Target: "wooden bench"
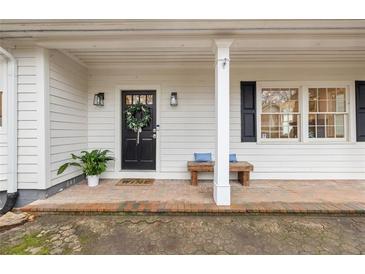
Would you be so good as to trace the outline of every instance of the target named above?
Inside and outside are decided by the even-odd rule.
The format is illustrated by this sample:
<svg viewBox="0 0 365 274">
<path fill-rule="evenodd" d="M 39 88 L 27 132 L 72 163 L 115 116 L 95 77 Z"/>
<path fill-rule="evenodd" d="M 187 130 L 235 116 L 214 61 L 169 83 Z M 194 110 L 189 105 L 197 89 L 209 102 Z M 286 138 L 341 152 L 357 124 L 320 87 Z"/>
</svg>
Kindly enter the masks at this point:
<svg viewBox="0 0 365 274">
<path fill-rule="evenodd" d="M 253 171 L 253 165 L 245 161 L 240 161 L 236 162 L 231 162 L 230 165 L 230 172 L 238 172 L 238 179 L 240 183 L 244 186 L 249 186 L 250 174 L 251 171 Z M 191 184 L 193 185 L 197 185 L 198 183 L 198 172 L 213 172 L 214 170 L 214 161 L 208 162 L 201 162 L 189 161 L 187 165 L 188 169 L 191 173 Z"/>
</svg>

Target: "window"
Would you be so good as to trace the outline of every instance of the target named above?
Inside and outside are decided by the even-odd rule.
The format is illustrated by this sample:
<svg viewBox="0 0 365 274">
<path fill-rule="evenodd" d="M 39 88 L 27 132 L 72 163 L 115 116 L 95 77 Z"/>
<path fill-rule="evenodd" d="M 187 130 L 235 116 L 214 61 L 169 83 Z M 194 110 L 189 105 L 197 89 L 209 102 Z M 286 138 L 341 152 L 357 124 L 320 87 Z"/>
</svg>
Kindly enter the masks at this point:
<svg viewBox="0 0 365 274">
<path fill-rule="evenodd" d="M 333 141 L 349 141 L 352 137 L 353 121 L 350 120 L 353 107 L 350 103 L 354 98 L 350 96 L 351 83 L 342 84 L 306 82 L 298 83 L 300 82 L 265 82 L 257 87 L 257 134 L 259 142 L 281 141 L 285 142 L 289 141 L 300 142 Z"/>
<path fill-rule="evenodd" d="M 261 93 L 261 139 L 298 139 L 299 103 L 298 98 L 299 92 L 299 88 L 262 88 Z"/>
<path fill-rule="evenodd" d="M 309 88 L 308 92 L 309 100 L 309 112 L 308 123 L 309 125 L 308 138 L 345 138 L 345 124 L 347 115 L 346 110 L 346 88 Z"/>
</svg>

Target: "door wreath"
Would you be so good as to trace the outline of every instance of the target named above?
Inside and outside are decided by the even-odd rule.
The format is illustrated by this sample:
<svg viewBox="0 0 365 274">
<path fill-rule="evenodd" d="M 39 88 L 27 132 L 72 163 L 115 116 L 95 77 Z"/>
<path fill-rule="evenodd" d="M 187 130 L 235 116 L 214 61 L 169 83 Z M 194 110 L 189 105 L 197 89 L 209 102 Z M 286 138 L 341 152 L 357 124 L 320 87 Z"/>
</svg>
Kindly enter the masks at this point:
<svg viewBox="0 0 365 274">
<path fill-rule="evenodd" d="M 139 143 L 139 138 L 143 128 L 147 126 L 151 119 L 151 116 L 149 108 L 144 104 L 140 103 L 131 106 L 125 111 L 126 115 L 126 123 L 127 127 L 137 133 L 137 138 L 136 145 L 140 144 Z M 137 119 L 136 115 L 137 113 L 141 113 L 141 117 Z"/>
</svg>

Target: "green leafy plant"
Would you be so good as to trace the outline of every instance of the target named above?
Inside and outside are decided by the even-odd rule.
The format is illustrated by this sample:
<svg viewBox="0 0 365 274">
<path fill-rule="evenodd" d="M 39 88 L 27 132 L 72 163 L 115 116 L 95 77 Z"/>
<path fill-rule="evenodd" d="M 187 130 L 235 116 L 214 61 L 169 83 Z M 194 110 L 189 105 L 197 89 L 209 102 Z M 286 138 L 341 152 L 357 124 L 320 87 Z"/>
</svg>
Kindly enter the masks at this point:
<svg viewBox="0 0 365 274">
<path fill-rule="evenodd" d="M 94 150 L 90 152 L 86 151 L 82 151 L 80 156 L 74 155 L 76 154 L 71 154 L 72 158 L 75 161 L 66 163 L 60 166 L 57 173 L 58 175 L 63 173 L 69 166 L 73 166 L 80 167 L 85 175 L 88 176 L 99 175 L 105 171 L 107 167 L 107 162 L 113 160 L 114 158 L 107 155 L 110 151 L 108 150 Z"/>
</svg>

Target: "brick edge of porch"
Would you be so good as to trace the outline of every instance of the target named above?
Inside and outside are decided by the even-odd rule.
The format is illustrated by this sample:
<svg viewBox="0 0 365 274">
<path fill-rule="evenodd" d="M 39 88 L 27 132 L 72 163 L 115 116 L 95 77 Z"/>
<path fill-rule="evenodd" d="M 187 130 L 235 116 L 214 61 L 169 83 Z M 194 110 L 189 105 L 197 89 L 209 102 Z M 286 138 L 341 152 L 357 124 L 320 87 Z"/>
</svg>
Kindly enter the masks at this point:
<svg viewBox="0 0 365 274">
<path fill-rule="evenodd" d="M 219 213 L 242 214 L 258 213 L 267 214 L 365 214 L 365 203 L 358 202 L 346 203 L 294 203 L 272 202 L 237 204 L 229 206 L 218 206 L 214 204 L 200 204 L 185 202 L 162 202 L 140 201 L 126 201 L 128 202 L 102 203 L 79 203 L 57 204 L 28 205 L 19 209 L 24 212 L 43 213 L 186 213 L 207 213 L 215 214 Z"/>
</svg>

